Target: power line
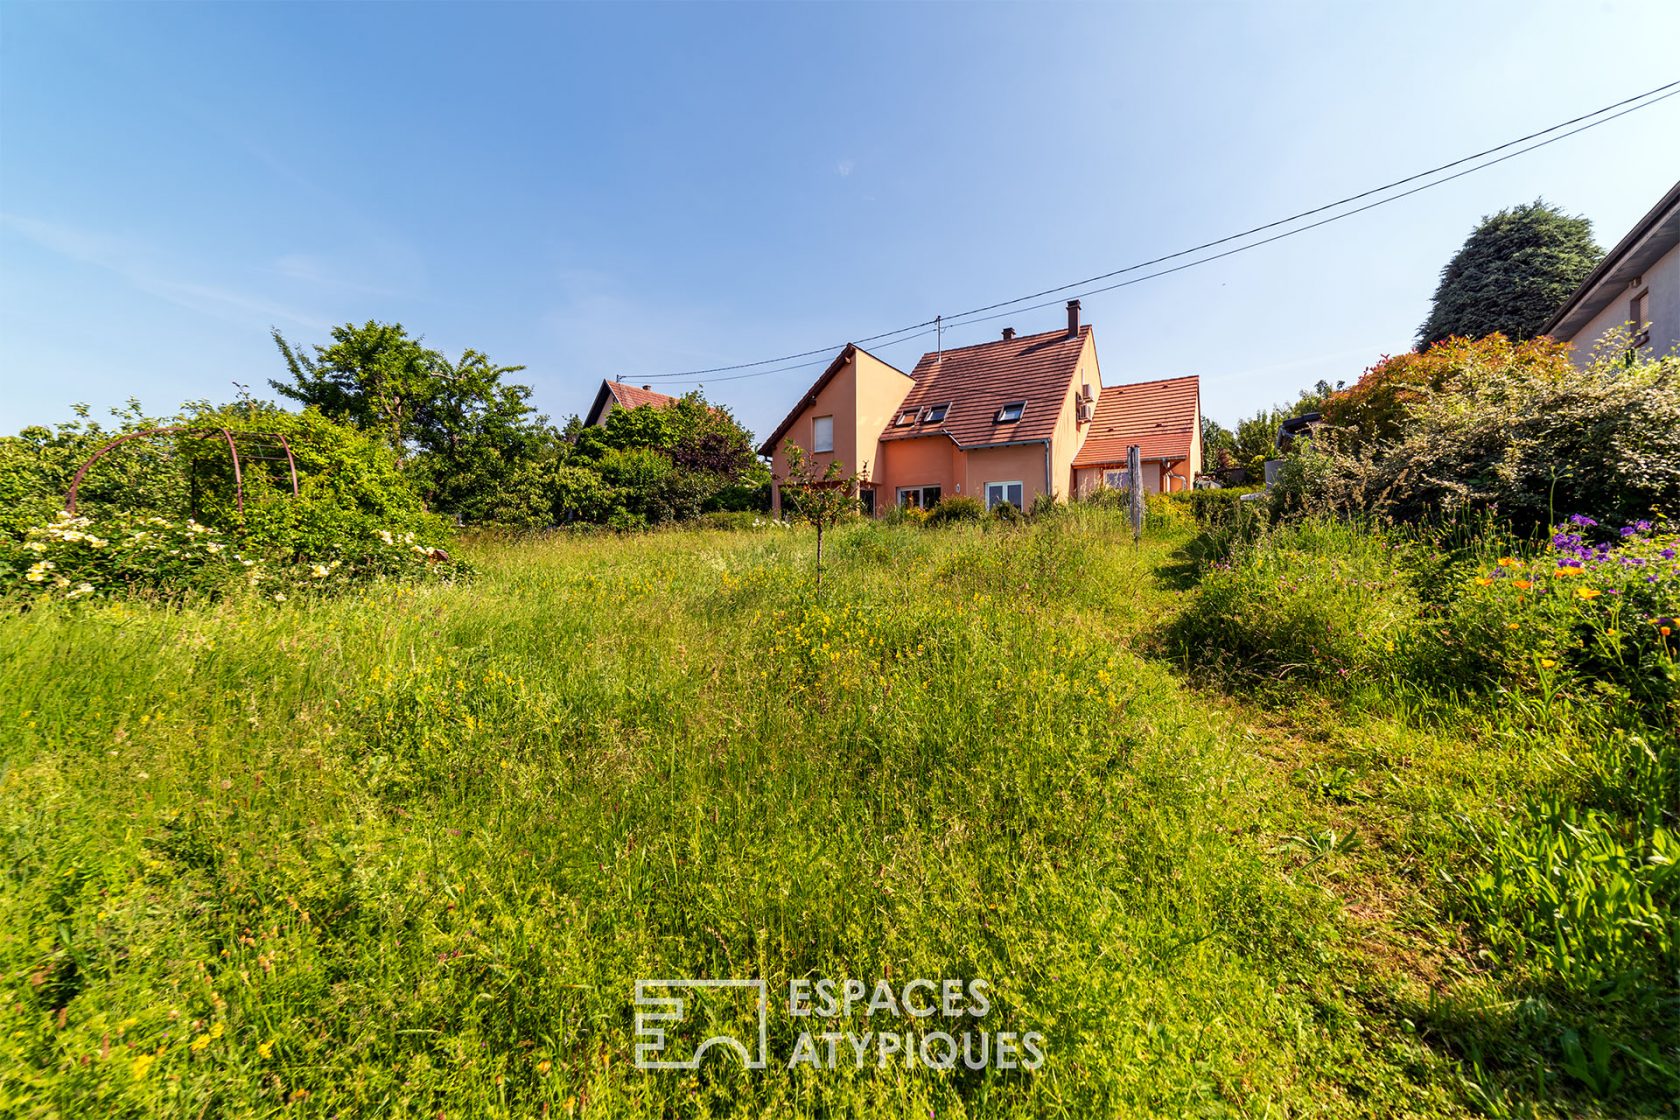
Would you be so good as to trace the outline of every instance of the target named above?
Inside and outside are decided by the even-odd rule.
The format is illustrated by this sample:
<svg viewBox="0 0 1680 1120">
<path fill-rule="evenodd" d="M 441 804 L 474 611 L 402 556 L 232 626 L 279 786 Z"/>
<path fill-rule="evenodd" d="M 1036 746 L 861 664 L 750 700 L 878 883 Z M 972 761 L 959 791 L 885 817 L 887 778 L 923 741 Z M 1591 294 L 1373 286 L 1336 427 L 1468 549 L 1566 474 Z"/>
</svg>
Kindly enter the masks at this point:
<svg viewBox="0 0 1680 1120">
<path fill-rule="evenodd" d="M 1677 89 L 1651 101 L 1543 141 L 1408 190 L 1282 233 L 1179 265 L 1117 283 L 1075 293 L 1076 297 L 1099 294 L 1224 258 L 1338 221 L 1451 181 L 1564 139 L 1647 106 L 1680 94 Z M 952 325 L 953 329 L 1054 305 L 1062 300 L 1058 299 L 979 318 L 974 318 Z"/>
<path fill-rule="evenodd" d="M 1061 293 L 1230 243 L 1400 187 L 1580 124 L 1568 131 L 1457 172 L 1336 215 L 1250 243 L 1117 283 L 1075 293 L 1075 297 L 1098 294 L 1208 263 L 1337 221 L 1446 183 L 1609 122 L 1680 94 L 1679 79 L 1579 116 L 1467 156 L 1307 210 L 1239 232 L 1095 276 L 949 315 L 942 320 L 954 329 L 1052 305 L 1062 298 L 1021 308 L 1016 305 L 1054 293 Z M 786 362 L 818 355 L 831 355 L 848 343 L 840 343 L 775 358 L 682 372 L 622 379 L 637 381 L 696 381 L 712 373 L 731 373 L 774 364 L 780 368 L 708 380 L 731 381 L 789 371 L 826 363 L 822 361 L 780 366 Z M 937 320 L 932 318 L 897 329 L 848 341 L 857 344 L 893 339 L 882 347 L 896 345 L 927 333 Z M 1005 313 L 974 317 L 1000 308 L 1011 308 Z"/>
</svg>

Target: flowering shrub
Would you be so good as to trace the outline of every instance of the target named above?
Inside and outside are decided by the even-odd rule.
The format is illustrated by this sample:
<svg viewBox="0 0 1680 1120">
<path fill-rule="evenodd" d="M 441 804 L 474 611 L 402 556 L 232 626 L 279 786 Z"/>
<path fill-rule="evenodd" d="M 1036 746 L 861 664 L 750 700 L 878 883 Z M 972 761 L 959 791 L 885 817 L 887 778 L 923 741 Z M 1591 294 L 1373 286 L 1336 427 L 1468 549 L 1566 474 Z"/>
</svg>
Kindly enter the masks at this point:
<svg viewBox="0 0 1680 1120">
<path fill-rule="evenodd" d="M 414 532 L 370 529 L 353 535 L 355 526 L 340 524 L 340 537 L 277 533 L 276 518 L 269 518 L 258 531 L 237 536 L 195 521 L 136 515 L 95 520 L 61 511 L 51 522 L 28 529 L 22 542 L 0 542 L 0 594 L 73 600 L 137 592 L 168 597 L 253 592 L 281 601 L 300 592 L 337 590 L 374 579 L 404 580 L 450 578 L 464 570 L 443 552 L 417 540 Z M 292 507 L 288 516 L 321 519 L 322 508 Z M 341 520 L 361 520 L 359 515 L 325 511 Z"/>
<path fill-rule="evenodd" d="M 1476 341 L 1454 339 L 1431 348 L 1426 354 L 1387 361 L 1325 406 L 1327 425 L 1315 432 L 1309 449 L 1292 455 L 1272 495 L 1279 512 L 1367 513 L 1402 521 L 1421 521 L 1444 512 L 1486 510 L 1524 528 L 1545 526 L 1557 514 L 1580 511 L 1630 520 L 1657 510 L 1680 515 L 1680 356 L 1629 362 L 1614 345 L 1599 351 L 1585 368 L 1576 368 L 1564 347 L 1542 340 L 1516 345 L 1496 336 Z"/>
</svg>

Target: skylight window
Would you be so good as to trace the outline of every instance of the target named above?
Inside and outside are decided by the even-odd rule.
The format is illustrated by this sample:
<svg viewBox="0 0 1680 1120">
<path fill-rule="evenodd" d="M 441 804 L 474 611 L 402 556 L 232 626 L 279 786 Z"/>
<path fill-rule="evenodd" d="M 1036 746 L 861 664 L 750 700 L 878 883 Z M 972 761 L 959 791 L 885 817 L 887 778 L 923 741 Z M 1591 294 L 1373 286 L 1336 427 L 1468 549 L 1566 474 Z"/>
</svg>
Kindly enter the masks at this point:
<svg viewBox="0 0 1680 1120">
<path fill-rule="evenodd" d="M 921 419 L 925 423 L 940 423 L 944 420 L 950 405 L 946 403 L 927 407 L 923 411 Z"/>
<path fill-rule="evenodd" d="M 1005 403 L 999 410 L 995 419 L 995 423 L 1011 423 L 1021 420 L 1027 402 L 1023 401 Z"/>
<path fill-rule="evenodd" d="M 896 417 L 894 423 L 895 427 L 909 426 L 915 422 L 918 412 L 914 409 L 904 409 Z"/>
</svg>

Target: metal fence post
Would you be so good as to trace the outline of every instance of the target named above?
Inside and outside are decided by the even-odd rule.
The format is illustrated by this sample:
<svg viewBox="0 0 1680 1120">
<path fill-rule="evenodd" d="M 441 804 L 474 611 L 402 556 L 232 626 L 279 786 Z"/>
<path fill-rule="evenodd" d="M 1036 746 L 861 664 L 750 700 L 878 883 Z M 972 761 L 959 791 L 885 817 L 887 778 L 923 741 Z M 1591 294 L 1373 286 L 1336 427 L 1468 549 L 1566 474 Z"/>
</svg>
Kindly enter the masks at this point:
<svg viewBox="0 0 1680 1120">
<path fill-rule="evenodd" d="M 1130 445 L 1127 452 L 1128 474 L 1128 484 L 1130 492 L 1130 512 L 1135 544 L 1141 540 L 1145 511 L 1142 480 L 1140 448 L 1136 445 Z"/>
</svg>

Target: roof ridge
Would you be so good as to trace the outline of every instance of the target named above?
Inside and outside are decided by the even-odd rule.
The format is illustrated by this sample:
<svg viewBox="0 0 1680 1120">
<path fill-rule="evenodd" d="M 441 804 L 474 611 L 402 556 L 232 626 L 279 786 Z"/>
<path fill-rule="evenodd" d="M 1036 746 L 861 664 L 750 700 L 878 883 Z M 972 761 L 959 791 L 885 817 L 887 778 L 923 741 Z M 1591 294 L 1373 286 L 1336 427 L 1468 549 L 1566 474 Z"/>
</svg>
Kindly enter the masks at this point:
<svg viewBox="0 0 1680 1120">
<path fill-rule="evenodd" d="M 923 356 L 953 353 L 1007 343 L 1021 343 L 1053 335 L 1057 335 L 1071 340 L 1077 337 L 1082 337 L 1092 329 L 1092 324 L 1087 323 L 1080 326 L 1078 335 L 1069 335 L 1065 327 L 1026 335 L 1016 335 L 1011 338 L 997 338 L 958 347 L 946 347 L 939 350 L 925 352 Z"/>
<path fill-rule="evenodd" d="M 1166 377 L 1152 378 L 1140 381 L 1126 382 L 1103 386 L 1104 389 L 1116 389 L 1158 384 L 1165 384 L 1177 381 L 1199 380 L 1199 374 L 1191 374 L 1172 377 Z"/>
</svg>

